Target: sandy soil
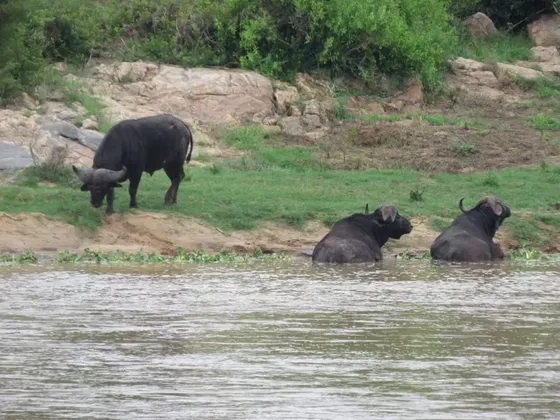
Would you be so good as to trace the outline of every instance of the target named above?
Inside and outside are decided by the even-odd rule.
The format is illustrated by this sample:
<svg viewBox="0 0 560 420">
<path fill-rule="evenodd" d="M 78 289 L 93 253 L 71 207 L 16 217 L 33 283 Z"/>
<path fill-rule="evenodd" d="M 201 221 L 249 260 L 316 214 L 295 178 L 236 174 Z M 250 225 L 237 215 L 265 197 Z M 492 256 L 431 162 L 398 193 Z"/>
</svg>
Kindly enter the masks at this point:
<svg viewBox="0 0 560 420">
<path fill-rule="evenodd" d="M 156 213 L 139 212 L 135 214 L 115 215 L 108 218 L 106 223 L 96 232 L 84 231 L 64 222 L 51 220 L 39 213 L 32 213 L 12 215 L 0 212 L 0 252 L 17 252 L 32 251 L 39 253 L 49 253 L 67 250 L 75 252 L 88 248 L 96 250 L 119 250 L 130 252 L 142 250 L 158 252 L 164 254 L 173 254 L 180 247 L 187 251 L 205 249 L 209 252 L 216 252 L 222 249 L 239 252 L 251 251 L 259 248 L 264 252 L 283 252 L 297 254 L 311 250 L 314 246 L 329 230 L 318 222 L 309 223 L 302 231 L 287 227 L 269 223 L 254 231 L 225 232 L 213 227 L 207 226 L 197 220 L 186 217 Z M 428 250 L 431 243 L 438 234 L 427 227 L 423 218 L 413 218 L 414 230 L 397 242 L 392 240 L 383 248 L 386 256 L 408 251 L 415 252 Z"/>
</svg>

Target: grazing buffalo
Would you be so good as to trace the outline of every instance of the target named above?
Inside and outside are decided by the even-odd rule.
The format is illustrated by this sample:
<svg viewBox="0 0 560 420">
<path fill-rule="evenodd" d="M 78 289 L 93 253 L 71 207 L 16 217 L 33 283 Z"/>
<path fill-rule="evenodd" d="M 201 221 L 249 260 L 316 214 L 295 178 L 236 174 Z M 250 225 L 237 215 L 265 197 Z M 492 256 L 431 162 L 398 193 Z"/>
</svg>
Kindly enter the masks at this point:
<svg viewBox="0 0 560 420">
<path fill-rule="evenodd" d="M 83 183 L 81 191 L 90 191 L 91 197 L 91 205 L 97 208 L 101 206 L 106 195 L 107 205 L 106 214 L 113 213 L 114 187 L 121 187 L 120 183 L 129 179 L 130 208 L 137 207 L 136 194 L 143 172 L 148 172 L 152 176 L 154 172 L 163 168 L 172 183 L 165 196 L 165 204 L 176 204 L 179 185 L 184 177 L 183 163 L 190 161 L 193 149 L 193 141 L 192 134 L 188 126 L 182 121 L 168 114 L 164 114 L 134 119 L 123 120 L 113 126 L 105 136 L 95 153 L 92 168 L 79 169 L 72 165 L 73 170 Z"/>
<path fill-rule="evenodd" d="M 336 222 L 328 233 L 316 246 L 313 251 L 312 262 L 340 263 L 357 263 L 370 262 L 382 260 L 382 253 L 381 248 L 390 238 L 399 239 L 402 235 L 410 233 L 412 229 L 411 222 L 399 214 L 397 208 L 391 204 L 380 205 L 374 212 L 370 214 L 366 203 L 365 214 L 355 213 Z"/>
<path fill-rule="evenodd" d="M 463 214 L 457 216 L 449 227 L 436 238 L 430 248 L 430 252 L 433 259 L 468 262 L 484 261 L 503 258 L 504 254 L 498 244 L 493 242 L 493 237 L 503 221 L 511 215 L 510 209 L 505 205 L 501 199 L 495 196 L 483 197 L 472 209 L 466 211 L 463 207 L 463 198 L 459 203 L 459 207 Z"/>
</svg>

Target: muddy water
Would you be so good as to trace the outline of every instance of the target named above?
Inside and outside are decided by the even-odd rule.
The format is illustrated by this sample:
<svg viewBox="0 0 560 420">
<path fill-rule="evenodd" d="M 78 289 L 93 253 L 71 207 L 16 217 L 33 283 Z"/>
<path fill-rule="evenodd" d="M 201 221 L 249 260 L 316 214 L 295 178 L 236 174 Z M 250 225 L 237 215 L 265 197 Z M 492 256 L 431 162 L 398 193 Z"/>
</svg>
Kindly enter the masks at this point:
<svg viewBox="0 0 560 420">
<path fill-rule="evenodd" d="M 440 266 L 427 262 L 386 262 L 376 267 L 328 268 L 294 263 L 136 268 L 96 268 L 49 271 L 38 269 L 0 270 L 0 407 L 3 418 L 176 419 L 531 419 L 560 418 L 560 266 L 542 263 L 469 266 Z"/>
</svg>

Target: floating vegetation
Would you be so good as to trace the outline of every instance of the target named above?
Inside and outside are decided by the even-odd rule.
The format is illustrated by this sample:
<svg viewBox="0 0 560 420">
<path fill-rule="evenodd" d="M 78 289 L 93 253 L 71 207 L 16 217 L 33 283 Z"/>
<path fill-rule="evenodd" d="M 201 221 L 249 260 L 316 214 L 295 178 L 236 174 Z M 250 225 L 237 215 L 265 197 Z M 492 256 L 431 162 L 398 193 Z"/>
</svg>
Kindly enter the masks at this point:
<svg viewBox="0 0 560 420">
<path fill-rule="evenodd" d="M 0 254 L 0 263 L 5 264 L 16 264 L 37 263 L 38 259 L 35 253 L 31 251 L 29 251 L 22 254 L 14 254 L 4 253 Z"/>
<path fill-rule="evenodd" d="M 266 254 L 259 250 L 248 253 L 235 253 L 224 250 L 218 253 L 209 253 L 205 250 L 201 250 L 194 252 L 188 252 L 179 247 L 175 255 L 164 255 L 154 252 L 149 252 L 141 251 L 129 253 L 118 250 L 110 251 L 97 251 L 87 248 L 81 253 L 73 253 L 66 250 L 56 255 L 55 262 L 61 264 L 68 264 L 86 262 L 94 262 L 98 264 L 107 263 L 124 263 L 143 264 L 166 263 L 214 263 L 227 262 L 231 263 L 261 261 L 271 261 L 289 259 L 288 255 L 282 254 Z"/>
</svg>

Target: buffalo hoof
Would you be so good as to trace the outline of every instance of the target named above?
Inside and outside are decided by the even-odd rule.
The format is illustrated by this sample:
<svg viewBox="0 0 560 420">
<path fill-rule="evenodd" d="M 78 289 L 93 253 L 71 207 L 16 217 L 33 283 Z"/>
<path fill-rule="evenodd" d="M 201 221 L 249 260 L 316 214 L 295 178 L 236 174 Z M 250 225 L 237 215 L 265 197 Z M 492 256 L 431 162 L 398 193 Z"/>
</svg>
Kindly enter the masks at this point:
<svg viewBox="0 0 560 420">
<path fill-rule="evenodd" d="M 115 212 L 111 210 L 106 210 L 104 213 L 105 216 L 109 216 L 113 214 Z"/>
</svg>

